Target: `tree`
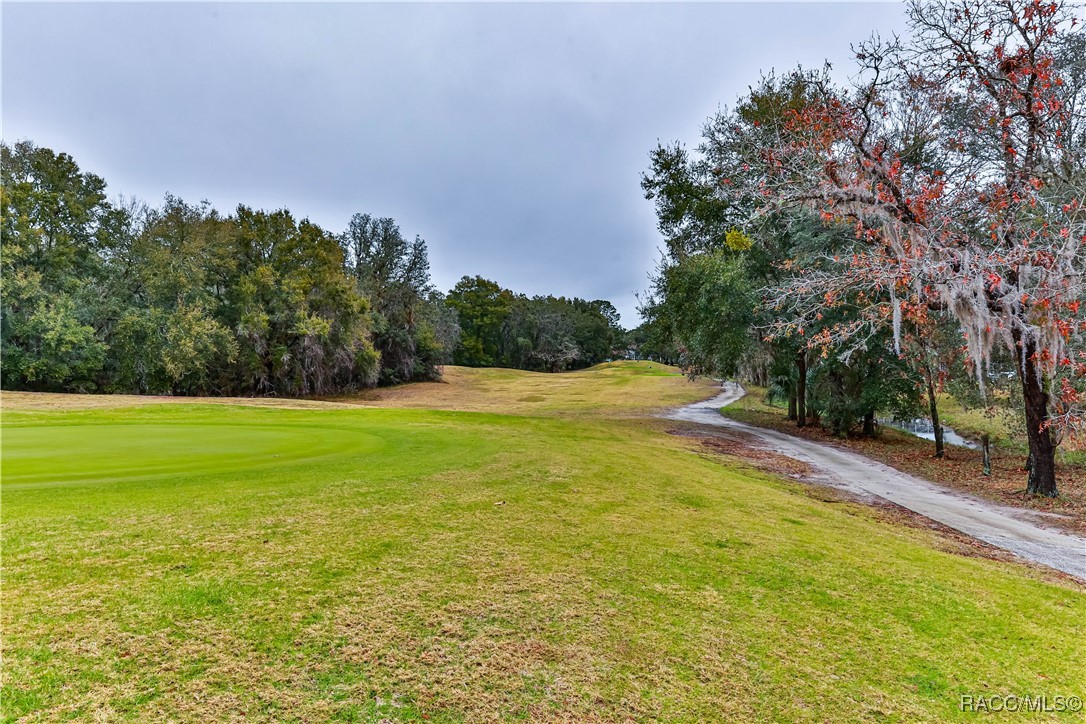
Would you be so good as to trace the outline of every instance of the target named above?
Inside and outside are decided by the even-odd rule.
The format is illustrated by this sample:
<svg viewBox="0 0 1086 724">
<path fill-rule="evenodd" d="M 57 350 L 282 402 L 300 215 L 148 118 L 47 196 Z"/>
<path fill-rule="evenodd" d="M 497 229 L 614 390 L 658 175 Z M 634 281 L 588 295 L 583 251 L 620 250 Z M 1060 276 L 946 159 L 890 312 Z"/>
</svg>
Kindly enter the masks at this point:
<svg viewBox="0 0 1086 724">
<path fill-rule="evenodd" d="M 509 364 L 554 372 L 607 359 L 622 333 L 617 310 L 605 300 L 518 296 L 485 279 L 465 277 L 446 298 L 431 285 L 426 244 L 419 236 L 409 243 L 392 219 L 355 214 L 345 232 L 337 236 L 285 209 L 266 211 L 239 205 L 233 215 L 222 215 L 207 202 L 191 204 L 169 194 L 156 209 L 132 200 L 106 201 L 104 180 L 81 170 L 70 157 L 26 143 L 4 146 L 0 196 L 3 305 L 0 330 L 4 361 L 0 383 L 7 389 L 192 394 L 329 395 L 373 385 L 435 379 L 453 356 L 470 364 Z"/>
<path fill-rule="evenodd" d="M 140 392 L 183 394 L 218 394 L 227 384 L 212 372 L 232 363 L 238 349 L 231 330 L 218 316 L 220 300 L 215 293 L 218 282 L 234 262 L 228 246 L 234 226 L 205 203 L 194 206 L 168 194 L 161 209 L 148 210 L 132 246 L 125 246 L 126 256 L 115 258 L 127 267 L 127 276 L 113 275 L 114 290 L 125 296 L 119 300 L 118 321 L 105 329 L 110 348 L 111 369 L 121 373 L 113 379 L 128 389 Z"/>
<path fill-rule="evenodd" d="M 264 212 L 238 206 L 235 256 L 238 260 L 237 279 L 230 286 L 228 317 L 242 344 L 238 372 L 241 384 L 262 392 L 293 395 L 320 394 L 371 384 L 377 379 L 377 356 L 370 342 L 369 304 L 350 277 L 344 273 L 344 256 L 336 237 L 305 219 L 298 224 L 287 210 Z"/>
<path fill-rule="evenodd" d="M 851 256 L 866 253 L 866 242 L 855 238 L 852 227 L 829 215 L 820 218 L 802 203 L 780 203 L 772 175 L 777 148 L 805 143 L 811 128 L 792 121 L 821 106 L 825 73 L 801 71 L 765 77 L 732 111 L 724 111 L 708 121 L 697 155 L 692 156 L 679 146 L 659 147 L 652 154 L 652 170 L 642 181 L 647 197 L 656 202 L 660 228 L 668 244 L 654 281 L 653 293 L 641 310 L 657 329 L 665 327 L 682 351 L 680 362 L 695 373 L 741 374 L 768 387 L 773 395 L 788 401 L 789 417 L 802 427 L 815 418 L 839 434 L 863 422 L 865 433 L 874 434 L 876 413 L 915 414 L 921 396 L 926 396 L 936 432 L 936 455 L 942 455 L 935 390 L 944 367 L 928 342 L 935 311 L 925 316 L 915 304 L 906 329 L 930 333 L 901 335 L 895 345 L 888 337 L 893 300 L 884 288 L 859 285 L 847 273 Z M 817 159 L 810 154 L 789 159 L 796 173 L 818 174 Z M 880 367 L 888 374 L 870 374 Z"/>
<path fill-rule="evenodd" d="M 668 257 L 676 261 L 694 253 L 722 248 L 725 244 L 726 233 L 734 224 L 736 214 L 728 201 L 716 193 L 712 178 L 713 170 L 704 160 L 705 154 L 695 160 L 679 142 L 668 146 L 660 144 L 650 153 L 650 170 L 642 176 L 641 185 L 646 198 L 654 202 L 659 229 L 666 242 Z"/>
<path fill-rule="evenodd" d="M 505 364 L 522 369 L 550 372 L 557 372 L 570 368 L 582 355 L 575 336 L 574 318 L 566 301 L 550 297 L 540 297 L 528 298 L 520 295 L 513 302 L 503 324 L 502 333 L 502 360 Z"/>
<path fill-rule="evenodd" d="M 472 277 L 464 276 L 447 295 L 446 303 L 457 312 L 461 335 L 454 353 L 454 363 L 467 366 L 491 366 L 496 364 L 501 353 L 502 329 L 513 301 L 513 293 L 494 282 L 478 276 Z"/>
<path fill-rule="evenodd" d="M 445 302 L 457 312 L 461 335 L 454 357 L 456 363 L 471 366 L 502 366 L 552 372 L 594 365 L 609 359 L 624 335 L 616 308 L 609 301 L 547 296 L 529 297 L 515 293 L 486 278 L 464 276 L 451 291 Z"/>
<path fill-rule="evenodd" d="M 236 216 L 223 216 L 206 203 L 192 205 L 168 195 L 160 208 L 150 209 L 135 201 L 107 203 L 103 179 L 81 171 L 70 157 L 26 142 L 4 147 L 0 201 L 3 267 L 3 387 L 23 389 L 188 394 L 328 394 L 375 383 L 377 367 L 367 303 L 344 269 L 344 257 L 336 238 L 306 220 L 297 223 L 288 211 L 263 212 L 240 206 Z"/>
<path fill-rule="evenodd" d="M 423 344 L 434 349 L 433 357 L 435 362 L 442 365 L 452 363 L 454 352 L 461 340 L 461 328 L 456 310 L 448 304 L 446 295 L 436 290 L 431 290 L 421 308 L 420 329 L 426 338 Z"/>
<path fill-rule="evenodd" d="M 627 349 L 632 350 L 638 359 L 648 359 L 674 365 L 679 362 L 679 352 L 674 343 L 674 336 L 670 331 L 665 318 L 666 308 L 650 295 L 639 299 L 638 311 L 645 321 L 640 325 L 626 333 L 624 343 Z"/>
<path fill-rule="evenodd" d="M 754 306 L 759 290 L 772 288 L 782 274 L 780 265 L 790 257 L 798 220 L 786 214 L 756 215 L 756 210 L 766 204 L 759 194 L 720 193 L 720 186 L 732 183 L 727 169 L 748 169 L 733 144 L 741 126 L 745 137 L 759 133 L 806 102 L 807 90 L 802 80 L 788 77 L 778 84 L 772 77 L 730 114 L 720 114 L 706 124 L 696 157 L 680 146 L 659 146 L 652 152 L 652 170 L 641 179 L 646 197 L 655 202 L 660 230 L 668 245 L 654 280 L 654 292 L 640 309 L 660 335 L 665 329 L 681 352 L 679 361 L 695 373 L 732 374 L 741 368 L 752 378 L 768 384 L 770 372 L 789 400 L 790 416 L 801 426 L 806 424 L 807 345 L 760 334 L 773 318 L 773 309 Z M 700 285 L 712 279 L 699 257 L 706 254 L 739 259 L 713 294 L 703 292 Z M 702 274 L 685 273 L 701 267 Z M 745 225 L 750 235 L 739 230 Z M 757 218 L 757 229 L 750 221 Z"/>
<path fill-rule="evenodd" d="M 673 338 L 678 343 L 681 365 L 692 374 L 730 377 L 736 374 L 743 356 L 748 350 L 757 298 L 741 256 L 724 251 L 695 254 L 663 265 L 655 279 L 654 296 L 667 302 L 667 316 Z"/>
<path fill-rule="evenodd" d="M 413 242 L 407 242 L 392 218 L 376 218 L 366 214 L 355 214 L 341 238 L 348 271 L 356 278 L 360 292 L 370 300 L 374 316 L 374 344 L 381 357 L 381 381 L 387 385 L 418 380 L 436 379 L 439 375 L 437 364 L 445 353 L 436 342 L 437 338 L 429 331 L 420 326 L 426 301 L 433 291 L 430 281 L 426 243 L 417 236 Z"/>
<path fill-rule="evenodd" d="M 577 364 L 586 367 L 601 363 L 611 358 L 613 352 L 625 332 L 619 324 L 620 316 L 616 308 L 609 301 L 603 300 L 588 301 L 579 298 L 567 299 L 559 297 L 557 301 L 563 307 L 562 314 L 571 318 L 573 323 L 573 338 L 579 350 Z"/>
<path fill-rule="evenodd" d="M 12 146 L 0 145 L 0 208 L 2 247 L 2 320 L 0 324 L 0 344 L 4 353 L 3 386 L 43 390 L 94 389 L 107 352 L 93 324 L 98 301 L 94 283 L 100 274 L 101 260 L 97 253 L 114 211 L 104 196 L 105 182 L 97 175 L 82 172 L 70 156 L 23 141 Z"/>
<path fill-rule="evenodd" d="M 849 257 L 838 275 L 795 275 L 794 283 L 819 293 L 833 306 L 839 288 L 869 291 L 866 316 L 891 326 L 900 345 L 903 323 L 920 310 L 946 311 L 961 325 L 980 385 L 995 344 L 1001 342 L 1013 353 L 1022 390 L 1032 464 L 1027 489 L 1045 495 L 1056 495 L 1054 449 L 1060 433 L 1081 424 L 1080 390 L 1086 362 L 1081 353 L 1085 325 L 1080 314 L 1086 221 L 1082 208 L 1084 152 L 1082 104 L 1086 86 L 1071 47 L 1081 44 L 1063 4 L 1012 0 L 988 3 L 948 0 L 910 5 L 909 16 L 915 38 L 909 46 L 872 42 L 860 47 L 861 80 L 850 90 L 836 87 L 824 72 L 801 75 L 813 99 L 758 134 L 734 134 L 743 179 L 725 178 L 723 186 L 761 195 L 767 209 L 800 205 L 820 212 L 827 221 L 852 223 L 865 248 Z"/>
</svg>

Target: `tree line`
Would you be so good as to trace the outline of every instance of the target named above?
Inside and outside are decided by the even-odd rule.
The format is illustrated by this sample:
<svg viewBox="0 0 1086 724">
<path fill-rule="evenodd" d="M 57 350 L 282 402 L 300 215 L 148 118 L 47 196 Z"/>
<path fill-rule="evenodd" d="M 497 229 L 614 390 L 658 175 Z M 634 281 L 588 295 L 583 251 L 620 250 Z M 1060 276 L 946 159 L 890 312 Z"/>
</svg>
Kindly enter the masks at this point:
<svg viewBox="0 0 1086 724">
<path fill-rule="evenodd" d="M 821 424 L 837 434 L 874 433 L 877 417 L 929 415 L 936 432 L 935 455 L 944 455 L 937 394 L 947 390 L 975 404 L 996 394 L 1015 402 L 1029 443 L 1028 491 L 1056 495 L 1055 449 L 1065 437 L 1082 431 L 1086 387 L 1086 111 L 1086 44 L 1070 4 L 1021 0 L 914 0 L 907 5 L 909 39 L 873 40 L 856 47 L 856 65 L 847 84 L 836 82 L 830 68 L 763 75 L 737 103 L 706 121 L 701 144 L 692 151 L 679 144 L 657 146 L 641 185 L 655 207 L 667 247 L 641 311 L 648 321 L 639 335 L 696 373 L 744 376 L 786 401 L 796 425 Z"/>
<path fill-rule="evenodd" d="M 405 237 L 393 219 L 356 214 L 342 233 L 334 234 L 288 210 L 264 211 L 242 205 L 226 216 L 207 203 L 191 204 L 170 195 L 155 209 L 133 199 L 108 200 L 103 178 L 81 170 L 71 156 L 26 141 L 0 145 L 0 251 L 2 382 L 3 389 L 189 395 L 328 395 L 367 387 L 439 379 L 441 364 L 500 365 L 555 372 L 607 360 L 622 331 L 611 303 L 549 297 L 529 298 L 502 290 L 500 309 L 471 290 L 467 277 L 446 297 L 431 284 L 426 242 Z M 491 316 L 499 322 L 495 347 L 487 323 Z"/>
<path fill-rule="evenodd" d="M 619 313 L 609 301 L 547 296 L 528 297 L 501 287 L 498 283 L 479 277 L 466 276 L 448 293 L 447 304 L 457 311 L 462 336 L 453 356 L 454 363 L 469 366 L 497 366 L 549 372 L 588 367 L 612 358 L 618 348 L 625 346 L 625 333 L 619 324 Z"/>
</svg>

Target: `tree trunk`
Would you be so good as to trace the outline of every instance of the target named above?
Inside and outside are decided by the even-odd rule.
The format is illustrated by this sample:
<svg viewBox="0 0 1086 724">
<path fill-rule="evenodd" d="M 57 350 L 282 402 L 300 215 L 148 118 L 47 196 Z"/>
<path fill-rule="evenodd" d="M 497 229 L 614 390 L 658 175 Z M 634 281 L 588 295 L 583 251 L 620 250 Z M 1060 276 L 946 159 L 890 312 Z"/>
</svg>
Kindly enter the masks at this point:
<svg viewBox="0 0 1086 724">
<path fill-rule="evenodd" d="M 875 436 L 875 414 L 872 410 L 864 414 L 863 421 L 863 435 L 870 438 Z"/>
<path fill-rule="evenodd" d="M 935 441 L 935 458 L 941 459 L 945 455 L 943 430 L 940 422 L 937 405 L 932 372 L 929 364 L 925 363 L 925 372 L 929 405 L 930 419 L 933 426 L 933 430 Z"/>
<path fill-rule="evenodd" d="M 797 427 L 805 427 L 807 423 L 806 404 L 806 388 L 807 366 L 806 350 L 802 350 L 797 353 L 796 360 L 798 372 L 797 393 L 796 391 L 797 403 Z"/>
<path fill-rule="evenodd" d="M 797 397 L 795 393 L 789 395 L 788 404 L 788 413 L 787 420 L 797 420 Z"/>
<path fill-rule="evenodd" d="M 1025 414 L 1031 464 L 1028 476 L 1027 492 L 1053 497 L 1058 495 L 1055 474 L 1055 448 L 1050 431 L 1045 425 L 1048 419 L 1048 393 L 1045 388 L 1043 378 L 1035 360 L 1036 346 L 1032 339 L 1023 340 L 1017 331 L 1014 337 L 1019 347 L 1015 356 L 1023 391 Z"/>
</svg>

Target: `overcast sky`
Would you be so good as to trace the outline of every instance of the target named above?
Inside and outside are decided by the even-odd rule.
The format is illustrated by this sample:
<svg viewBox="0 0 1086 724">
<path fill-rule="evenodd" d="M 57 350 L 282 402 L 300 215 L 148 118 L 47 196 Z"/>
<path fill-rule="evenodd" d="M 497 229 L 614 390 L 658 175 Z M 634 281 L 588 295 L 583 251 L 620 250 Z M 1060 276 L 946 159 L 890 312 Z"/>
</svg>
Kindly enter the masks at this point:
<svg viewBox="0 0 1086 724">
<path fill-rule="evenodd" d="M 429 244 L 434 282 L 446 291 L 463 275 L 483 275 L 519 292 L 611 299 L 628 327 L 637 324 L 634 293 L 645 288 L 660 245 L 651 203 L 643 199 L 638 179 L 657 140 L 696 143 L 703 120 L 755 82 L 760 71 L 833 61 L 841 72 L 848 68 L 849 45 L 876 30 L 886 35 L 904 28 L 901 4 L 801 4 L 20 4 L 2 3 L 2 116 L 4 141 L 27 139 L 73 155 L 82 168 L 104 176 L 111 194 L 134 195 L 155 204 L 168 192 L 230 212 L 238 203 L 267 208 L 285 207 L 338 233 L 355 211 L 394 217 L 409 238 L 419 233 Z"/>
</svg>

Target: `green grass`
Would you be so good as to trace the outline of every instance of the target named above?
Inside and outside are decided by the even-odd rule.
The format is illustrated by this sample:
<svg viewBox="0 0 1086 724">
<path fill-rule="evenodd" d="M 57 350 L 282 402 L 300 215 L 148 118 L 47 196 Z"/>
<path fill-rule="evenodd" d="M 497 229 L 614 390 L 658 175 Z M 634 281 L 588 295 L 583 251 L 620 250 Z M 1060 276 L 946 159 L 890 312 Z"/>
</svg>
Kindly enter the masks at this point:
<svg viewBox="0 0 1086 724">
<path fill-rule="evenodd" d="M 481 719 L 854 720 L 910 721 L 955 718 L 960 694 L 1083 694 L 1086 598 L 1080 588 L 1049 581 L 1022 567 L 941 552 L 929 532 L 888 526 L 854 505 L 819 502 L 794 485 L 699 454 L 656 422 L 589 414 L 580 403 L 608 385 L 667 390 L 675 377 L 585 373 L 552 378 L 567 389 L 538 414 L 359 408 L 306 409 L 174 404 L 98 409 L 5 410 L 3 425 L 3 712 L 5 719 L 37 718 L 477 721 Z M 526 374 L 524 398 L 546 381 Z M 556 414 L 556 399 L 568 399 L 575 416 Z"/>
</svg>

